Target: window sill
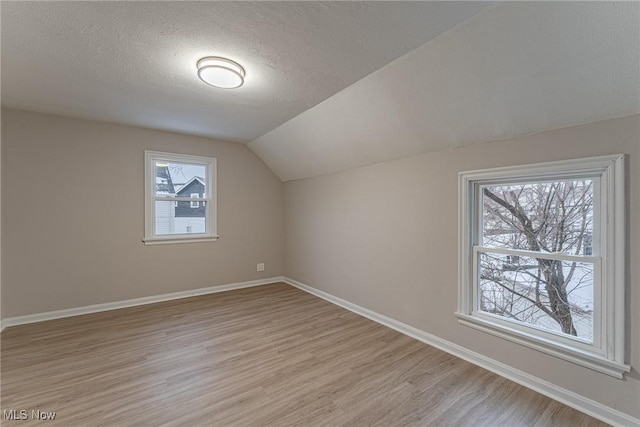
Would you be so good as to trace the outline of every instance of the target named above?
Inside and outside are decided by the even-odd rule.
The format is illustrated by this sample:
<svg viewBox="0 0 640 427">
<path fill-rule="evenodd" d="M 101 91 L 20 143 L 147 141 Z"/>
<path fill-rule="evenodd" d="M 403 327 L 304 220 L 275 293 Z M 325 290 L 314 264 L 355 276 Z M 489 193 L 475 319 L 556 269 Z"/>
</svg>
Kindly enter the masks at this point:
<svg viewBox="0 0 640 427">
<path fill-rule="evenodd" d="M 214 235 L 207 235 L 200 237 L 187 237 L 181 236 L 175 237 L 147 238 L 142 240 L 145 245 L 156 245 L 173 244 L 190 243 L 194 243 L 209 242 L 218 240 L 220 236 Z"/>
<path fill-rule="evenodd" d="M 630 372 L 630 366 L 625 364 L 612 361 L 604 358 L 604 357 L 531 334 L 525 334 L 521 331 L 500 325 L 466 314 L 457 312 L 456 315 L 459 319 L 460 324 L 479 330 L 504 339 L 542 352 L 570 362 L 619 379 L 623 379 L 624 372 Z"/>
</svg>

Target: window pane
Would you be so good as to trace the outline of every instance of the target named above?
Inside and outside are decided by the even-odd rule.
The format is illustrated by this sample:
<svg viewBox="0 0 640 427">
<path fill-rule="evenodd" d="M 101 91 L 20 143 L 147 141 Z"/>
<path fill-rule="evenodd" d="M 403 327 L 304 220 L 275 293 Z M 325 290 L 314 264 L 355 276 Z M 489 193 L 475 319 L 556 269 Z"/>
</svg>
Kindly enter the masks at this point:
<svg viewBox="0 0 640 427">
<path fill-rule="evenodd" d="M 482 186 L 482 208 L 483 212 L 482 235 L 482 246 L 504 248 L 546 252 L 559 252 L 576 255 L 592 255 L 593 239 L 593 179 L 582 179 L 561 181 L 508 185 Z"/>
<path fill-rule="evenodd" d="M 190 202 L 155 201 L 155 235 L 185 234 L 206 233 L 206 207 L 204 202 L 200 202 L 198 208 L 190 208 Z"/>
<path fill-rule="evenodd" d="M 509 255 L 480 253 L 479 268 L 478 310 L 520 322 L 550 331 L 562 333 L 592 342 L 593 338 L 594 267 L 592 263 L 554 260 Z"/>
<path fill-rule="evenodd" d="M 155 161 L 156 195 L 163 196 L 167 196 L 190 197 L 190 195 L 196 193 L 203 197 L 206 193 L 205 189 L 206 177 L 206 165 L 200 165 L 172 162 Z"/>
</svg>

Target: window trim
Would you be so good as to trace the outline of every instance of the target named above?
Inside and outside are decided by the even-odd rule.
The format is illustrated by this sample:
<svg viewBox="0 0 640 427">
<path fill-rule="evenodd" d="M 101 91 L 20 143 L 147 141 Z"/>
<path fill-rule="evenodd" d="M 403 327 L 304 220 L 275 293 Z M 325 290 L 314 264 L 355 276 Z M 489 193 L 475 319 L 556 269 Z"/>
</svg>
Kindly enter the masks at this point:
<svg viewBox="0 0 640 427">
<path fill-rule="evenodd" d="M 200 194 L 198 193 L 190 193 L 190 198 L 192 199 L 198 199 L 198 201 L 194 201 L 192 200 L 190 203 L 190 208 L 199 208 L 200 206 Z M 195 206 L 194 204 L 195 202 Z"/>
<path fill-rule="evenodd" d="M 458 308 L 456 312 L 460 324 L 470 327 L 620 379 L 631 367 L 625 363 L 625 333 L 626 249 L 625 154 L 588 158 L 460 172 L 459 176 L 458 233 Z M 535 328 L 493 319 L 475 312 L 474 255 L 478 249 L 479 188 L 484 185 L 506 182 L 577 178 L 575 177 L 599 177 L 601 193 L 596 196 L 601 199 L 599 215 L 600 219 L 593 227 L 600 226 L 600 253 L 593 256 L 584 256 L 584 260 L 595 260 L 601 270 L 600 319 L 594 307 L 594 333 L 597 326 L 603 342 L 596 346 L 584 346 L 567 339 L 555 339 L 552 333 L 536 333 Z"/>
<path fill-rule="evenodd" d="M 217 190 L 216 186 L 217 158 L 146 150 L 145 150 L 145 160 L 144 209 L 145 213 L 144 236 L 142 240 L 146 245 L 150 245 L 215 241 L 219 238 L 217 231 Z M 176 202 L 185 201 L 192 202 L 191 197 L 159 197 L 155 195 L 155 162 L 159 160 L 169 162 L 203 165 L 207 168 L 205 188 L 205 192 L 198 202 L 209 202 L 205 210 L 206 214 L 205 220 L 206 228 L 205 233 L 155 235 L 155 200 L 166 200 Z"/>
</svg>

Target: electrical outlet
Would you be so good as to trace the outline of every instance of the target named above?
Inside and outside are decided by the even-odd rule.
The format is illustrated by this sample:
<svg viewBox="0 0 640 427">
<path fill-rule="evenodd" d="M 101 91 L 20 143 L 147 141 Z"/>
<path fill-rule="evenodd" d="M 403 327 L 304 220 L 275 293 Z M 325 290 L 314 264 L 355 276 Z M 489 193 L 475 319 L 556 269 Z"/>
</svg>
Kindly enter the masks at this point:
<svg viewBox="0 0 640 427">
<path fill-rule="evenodd" d="M 257 271 L 264 271 L 265 269 L 265 264 L 263 263 L 258 263 L 257 266 Z"/>
</svg>

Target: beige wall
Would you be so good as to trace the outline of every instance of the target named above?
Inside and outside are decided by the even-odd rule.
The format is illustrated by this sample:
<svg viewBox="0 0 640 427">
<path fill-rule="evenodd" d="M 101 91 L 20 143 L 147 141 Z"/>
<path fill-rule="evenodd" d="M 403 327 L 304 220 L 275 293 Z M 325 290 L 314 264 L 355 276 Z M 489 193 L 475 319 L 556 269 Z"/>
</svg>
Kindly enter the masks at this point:
<svg viewBox="0 0 640 427">
<path fill-rule="evenodd" d="M 640 416 L 640 327 L 640 199 L 640 115 L 549 132 L 507 141 L 488 143 L 460 149 L 420 155 L 324 176 L 285 183 L 285 272 L 287 276 L 450 341 L 634 416 Z M 634 371 L 622 381 L 555 358 L 458 324 L 454 314 L 457 304 L 457 176 L 460 171 L 600 155 L 626 152 L 630 157 L 630 254 L 631 362 Z"/>
<path fill-rule="evenodd" d="M 416 327 L 639 418 L 640 374 L 640 265 L 640 115 L 554 131 L 518 139 L 417 156 L 320 177 L 289 182 L 283 185 L 255 155 L 242 145 L 170 133 L 13 110 L 2 110 L 2 314 L 4 318 L 166 293 L 285 274 L 297 280 Z M 457 298 L 457 172 L 467 170 L 616 153 L 630 154 L 629 216 L 630 270 L 630 361 L 634 369 L 624 382 L 459 325 L 454 315 Z M 148 149 L 218 157 L 219 242 L 150 246 L 143 245 L 143 152 Z M 266 262 L 266 272 L 256 273 L 255 263 Z"/>
<path fill-rule="evenodd" d="M 2 258 L 1 254 L 2 250 L 2 245 L 0 244 L 0 332 L 2 329 L 2 321 L 3 317 L 2 308 Z M 2 212 L 2 178 L 2 136 L 0 131 L 0 212 Z M 1 234 L 2 227 L 1 222 L 2 224 L 2 215 L 0 214 L 0 242 L 2 241 L 2 232 Z M 2 122 L 2 112 L 0 108 L 0 127 Z"/>
<path fill-rule="evenodd" d="M 283 184 L 248 148 L 243 145 L 138 128 L 3 109 L 2 120 L 2 250 L 3 260 L 2 313 L 4 318 L 250 280 L 281 275 L 283 263 Z M 144 230 L 143 207 L 143 153 L 145 149 L 218 157 L 218 231 L 221 238 L 215 242 L 146 246 L 142 242 Z M 266 263 L 266 272 L 255 272 L 258 262 Z"/>
</svg>

